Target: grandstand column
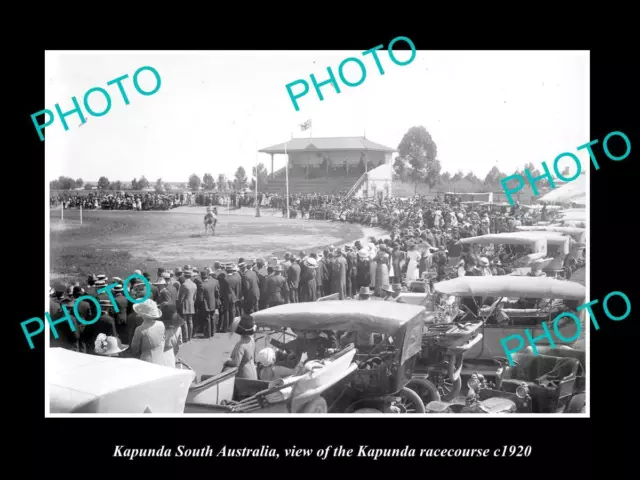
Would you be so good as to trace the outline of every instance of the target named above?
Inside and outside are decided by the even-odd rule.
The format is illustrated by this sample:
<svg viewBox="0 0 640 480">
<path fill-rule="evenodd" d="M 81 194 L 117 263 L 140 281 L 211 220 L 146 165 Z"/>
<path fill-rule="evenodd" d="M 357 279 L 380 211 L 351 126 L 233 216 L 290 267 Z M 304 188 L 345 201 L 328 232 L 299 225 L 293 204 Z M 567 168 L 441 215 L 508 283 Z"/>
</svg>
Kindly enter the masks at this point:
<svg viewBox="0 0 640 480">
<path fill-rule="evenodd" d="M 271 157 L 271 177 L 273 180 L 274 176 L 274 155 L 272 152 Z"/>
</svg>

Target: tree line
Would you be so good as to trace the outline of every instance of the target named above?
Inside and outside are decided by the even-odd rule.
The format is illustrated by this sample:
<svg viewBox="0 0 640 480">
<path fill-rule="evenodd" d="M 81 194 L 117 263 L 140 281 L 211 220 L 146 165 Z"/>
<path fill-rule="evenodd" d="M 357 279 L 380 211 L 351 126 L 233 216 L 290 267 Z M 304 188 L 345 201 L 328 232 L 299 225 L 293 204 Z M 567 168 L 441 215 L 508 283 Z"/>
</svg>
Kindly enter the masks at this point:
<svg viewBox="0 0 640 480">
<path fill-rule="evenodd" d="M 414 183 L 414 193 L 420 184 L 426 184 L 430 189 L 438 185 L 447 185 L 464 179 L 476 185 L 493 189 L 501 189 L 500 180 L 510 175 L 518 174 L 524 176 L 525 169 L 529 170 L 533 178 L 542 174 L 533 163 L 526 164 L 523 169 L 508 174 L 500 171 L 498 167 L 492 167 L 485 177 L 481 178 L 471 171 L 465 174 L 461 169 L 453 175 L 447 171 L 443 172 L 440 160 L 437 154 L 437 145 L 428 131 L 422 126 L 417 126 L 409 129 L 398 146 L 398 154 L 394 160 L 393 167 L 395 180 Z M 536 184 L 540 187 L 549 187 L 548 180 L 544 179 Z M 562 176 L 569 176 L 570 167 L 566 167 L 562 172 Z"/>
<path fill-rule="evenodd" d="M 249 181 L 244 167 L 240 166 L 236 171 L 233 179 L 228 179 L 225 174 L 218 174 L 217 181 L 211 173 L 205 173 L 201 178 L 195 173 L 189 177 L 188 182 L 175 185 L 165 182 L 159 177 L 153 187 L 157 193 L 170 192 L 175 189 L 182 190 L 200 191 L 201 187 L 205 190 L 212 190 L 216 189 L 220 191 L 241 190 L 245 188 L 255 189 L 255 178 L 257 169 L 257 177 L 260 185 L 268 184 L 268 171 L 263 163 L 259 163 L 252 171 L 253 178 Z M 112 182 L 105 176 L 101 176 L 98 181 L 96 186 L 98 190 L 142 190 L 150 187 L 150 183 L 144 175 L 138 179 L 134 178 L 126 188 L 120 180 Z M 80 178 L 75 180 L 71 177 L 61 176 L 57 179 L 50 181 L 50 190 L 70 190 L 84 187 L 85 190 L 92 190 L 95 185 L 87 184 Z"/>
</svg>

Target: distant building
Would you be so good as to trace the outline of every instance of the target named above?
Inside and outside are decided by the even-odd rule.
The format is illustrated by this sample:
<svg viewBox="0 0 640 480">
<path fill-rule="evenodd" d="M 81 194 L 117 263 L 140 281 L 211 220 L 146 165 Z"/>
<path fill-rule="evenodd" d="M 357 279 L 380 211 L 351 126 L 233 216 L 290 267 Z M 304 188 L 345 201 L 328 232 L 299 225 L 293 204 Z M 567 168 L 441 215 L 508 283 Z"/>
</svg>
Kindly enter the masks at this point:
<svg viewBox="0 0 640 480">
<path fill-rule="evenodd" d="M 334 194 L 352 189 L 352 194 L 373 196 L 389 192 L 392 179 L 391 173 L 392 157 L 395 149 L 374 142 L 364 137 L 328 137 L 324 138 L 294 138 L 289 141 L 258 150 L 271 155 L 271 168 L 269 182 L 264 188 L 265 192 L 285 194 L 285 169 L 274 172 L 274 155 L 287 153 L 289 161 L 289 193 L 316 193 Z M 376 172 L 376 180 L 364 181 L 359 178 L 366 172 L 371 172 L 381 166 L 389 166 Z"/>
</svg>

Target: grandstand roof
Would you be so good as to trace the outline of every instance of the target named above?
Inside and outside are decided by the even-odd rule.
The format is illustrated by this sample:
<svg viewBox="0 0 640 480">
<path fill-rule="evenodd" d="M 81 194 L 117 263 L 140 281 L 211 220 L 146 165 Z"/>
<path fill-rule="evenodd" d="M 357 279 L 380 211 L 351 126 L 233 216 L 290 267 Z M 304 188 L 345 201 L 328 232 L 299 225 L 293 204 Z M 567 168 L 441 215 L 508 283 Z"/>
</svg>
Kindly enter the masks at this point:
<svg viewBox="0 0 640 480">
<path fill-rule="evenodd" d="M 363 137 L 327 137 L 325 138 L 296 138 L 292 139 L 286 143 L 286 149 L 287 153 L 295 152 L 314 151 L 365 151 L 396 152 L 397 150 L 371 141 Z M 285 154 L 285 143 L 281 143 L 258 151 L 262 153 L 277 154 Z"/>
</svg>

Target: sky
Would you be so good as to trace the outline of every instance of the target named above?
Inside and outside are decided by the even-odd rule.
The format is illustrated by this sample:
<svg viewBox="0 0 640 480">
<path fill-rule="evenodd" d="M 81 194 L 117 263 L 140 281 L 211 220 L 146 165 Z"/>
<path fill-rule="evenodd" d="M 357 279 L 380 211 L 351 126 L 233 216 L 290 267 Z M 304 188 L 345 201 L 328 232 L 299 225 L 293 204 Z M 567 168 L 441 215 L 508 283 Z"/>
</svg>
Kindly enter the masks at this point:
<svg viewBox="0 0 640 480">
<path fill-rule="evenodd" d="M 80 129 L 81 120 L 76 113 L 66 117 L 70 129 L 65 132 L 58 117 L 45 131 L 45 148 L 48 180 L 64 175 L 94 183 L 100 177 L 126 182 L 144 175 L 150 181 L 187 182 L 191 173 L 232 176 L 241 164 L 249 176 L 257 160 L 270 166 L 270 155 L 255 152 L 294 137 L 309 136 L 297 126 L 311 118 L 314 138 L 360 136 L 395 149 L 409 128 L 422 125 L 429 131 L 436 144 L 443 172 L 472 171 L 482 179 L 494 165 L 508 174 L 530 162 L 537 166 L 546 160 L 551 168 L 554 157 L 563 152 L 576 152 L 576 147 L 593 139 L 589 138 L 589 52 L 486 51 L 418 51 L 415 60 L 406 66 L 394 65 L 385 49 L 378 53 L 385 73 L 381 76 L 372 57 L 362 57 L 360 51 L 288 51 L 132 52 L 85 52 L 47 51 L 45 59 L 45 108 L 53 111 L 57 102 L 63 112 L 72 109 L 72 95 L 81 103 L 87 89 L 103 86 L 111 95 L 112 109 L 103 117 L 90 117 Z M 338 65 L 347 57 L 362 58 L 368 73 L 362 85 L 353 88 L 340 83 L 340 95 L 329 85 L 321 88 L 326 100 L 320 101 L 310 82 L 311 72 L 321 81 L 329 78 L 326 69 L 329 65 L 338 79 Z M 163 79 L 159 91 L 149 97 L 138 94 L 131 83 L 134 72 L 142 66 L 153 66 Z M 300 111 L 296 112 L 284 86 L 301 78 L 310 83 L 310 92 L 299 100 Z M 130 76 L 123 83 L 131 104 L 125 105 L 116 85 L 106 86 L 107 82 L 125 74 Z M 150 71 L 140 74 L 140 86 L 149 91 L 155 84 Z M 345 78 L 356 81 L 360 69 L 352 61 L 344 70 Z M 98 112 L 106 105 L 100 94 L 92 94 L 90 106 Z M 275 169 L 285 166 L 285 156 L 275 156 Z M 409 58 L 409 51 L 396 51 L 396 57 L 401 61 Z M 578 154 L 586 166 L 589 154 Z M 571 163 L 565 158 L 562 167 Z"/>
</svg>

